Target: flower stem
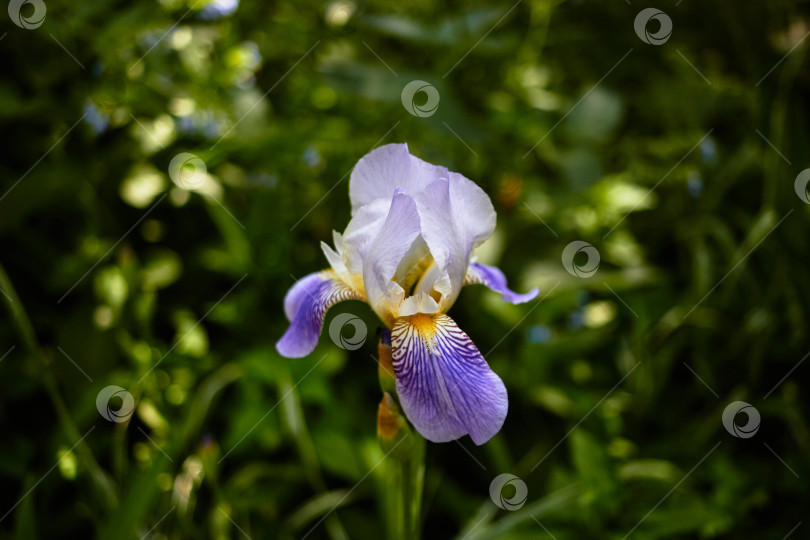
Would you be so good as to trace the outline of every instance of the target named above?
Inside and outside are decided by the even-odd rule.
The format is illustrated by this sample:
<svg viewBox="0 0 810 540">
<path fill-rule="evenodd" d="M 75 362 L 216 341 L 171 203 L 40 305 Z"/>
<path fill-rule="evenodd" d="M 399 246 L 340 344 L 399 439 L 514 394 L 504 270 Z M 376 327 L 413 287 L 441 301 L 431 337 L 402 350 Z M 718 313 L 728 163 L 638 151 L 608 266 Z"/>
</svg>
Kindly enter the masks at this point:
<svg viewBox="0 0 810 540">
<path fill-rule="evenodd" d="M 404 528 L 403 535 L 406 540 L 419 540 L 421 533 L 421 508 L 425 469 L 425 440 L 414 430 L 409 436 L 413 437 L 415 441 L 411 454 L 408 458 L 401 461 L 401 499 L 403 507 L 403 522 Z"/>
</svg>

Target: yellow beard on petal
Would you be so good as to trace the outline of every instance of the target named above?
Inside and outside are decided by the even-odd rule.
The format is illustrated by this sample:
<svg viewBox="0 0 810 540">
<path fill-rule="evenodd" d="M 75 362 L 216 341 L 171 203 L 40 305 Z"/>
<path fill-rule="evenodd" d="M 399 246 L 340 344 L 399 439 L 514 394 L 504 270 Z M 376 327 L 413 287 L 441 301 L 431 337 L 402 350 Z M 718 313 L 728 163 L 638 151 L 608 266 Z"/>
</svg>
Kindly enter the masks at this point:
<svg viewBox="0 0 810 540">
<path fill-rule="evenodd" d="M 437 327 L 435 322 L 433 316 L 421 313 L 409 316 L 409 323 L 418 334 L 425 345 L 431 353 L 435 353 Z"/>
</svg>

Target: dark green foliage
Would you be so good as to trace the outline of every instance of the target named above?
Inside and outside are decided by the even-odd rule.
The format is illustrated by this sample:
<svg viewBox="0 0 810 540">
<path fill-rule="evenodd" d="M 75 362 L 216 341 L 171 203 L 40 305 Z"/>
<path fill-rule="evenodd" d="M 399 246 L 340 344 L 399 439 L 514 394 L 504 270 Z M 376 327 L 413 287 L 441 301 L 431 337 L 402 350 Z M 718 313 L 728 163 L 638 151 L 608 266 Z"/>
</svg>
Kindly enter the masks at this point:
<svg viewBox="0 0 810 540">
<path fill-rule="evenodd" d="M 376 539 L 391 529 L 391 470 L 375 438 L 378 386 L 373 313 L 361 303 L 341 304 L 369 326 L 369 340 L 357 351 L 342 351 L 326 335 L 309 359 L 282 359 L 272 346 L 286 328 L 281 299 L 296 279 L 327 266 L 318 245 L 349 222 L 348 171 L 373 145 L 408 141 L 412 153 L 473 178 L 493 197 L 499 232 L 480 256 L 502 268 L 517 291 L 541 286 L 541 301 L 512 307 L 482 288 L 468 287 L 450 313 L 507 383 L 511 409 L 502 433 L 482 448 L 470 443 L 428 444 L 424 502 L 425 538 L 625 538 L 785 538 L 807 538 L 809 413 L 799 380 L 807 380 L 810 208 L 794 191 L 794 179 L 810 165 L 808 6 L 792 2 L 668 2 L 659 6 L 673 21 L 672 38 L 660 46 L 643 43 L 632 27 L 640 2 L 346 2 L 242 1 L 234 15 L 209 19 L 194 1 L 76 2 L 45 0 L 48 14 L 40 27 L 25 30 L 0 13 L 2 160 L 0 164 L 0 257 L 4 308 L 0 332 L 0 538 L 303 538 Z M 128 389 L 138 406 L 129 423 L 108 422 L 95 410 L 97 393 L 111 384 Z M 489 498 L 490 481 L 508 471 L 528 484 L 528 502 L 515 512 L 498 509 Z M 183 190 L 169 179 L 169 163 L 181 151 L 200 156 L 210 174 L 198 191 Z M 761 413 L 761 429 L 751 438 L 733 438 L 720 421 L 726 405 L 745 400 Z M 430 82 L 442 97 L 436 113 L 422 118 L 406 112 L 399 93 L 412 79 Z M 564 247 L 579 239 L 598 249 L 602 264 L 590 278 L 574 278 L 560 263 Z"/>
</svg>

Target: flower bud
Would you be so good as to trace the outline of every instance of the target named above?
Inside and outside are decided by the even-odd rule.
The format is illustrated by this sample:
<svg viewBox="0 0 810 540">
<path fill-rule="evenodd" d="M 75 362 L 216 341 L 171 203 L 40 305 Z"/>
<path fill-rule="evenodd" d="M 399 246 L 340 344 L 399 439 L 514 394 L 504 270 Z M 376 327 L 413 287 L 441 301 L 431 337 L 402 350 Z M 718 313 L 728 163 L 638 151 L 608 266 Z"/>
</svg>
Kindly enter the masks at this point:
<svg viewBox="0 0 810 540">
<path fill-rule="evenodd" d="M 383 452 L 401 460 L 410 459 L 413 446 L 413 436 L 410 428 L 391 394 L 386 391 L 378 407 L 377 422 L 377 433 Z"/>
<path fill-rule="evenodd" d="M 378 357 L 379 361 L 378 368 L 378 374 L 381 389 L 385 392 L 396 393 L 396 380 L 393 368 L 393 362 L 390 331 L 387 329 L 383 329 L 380 333 L 378 345 Z"/>
</svg>

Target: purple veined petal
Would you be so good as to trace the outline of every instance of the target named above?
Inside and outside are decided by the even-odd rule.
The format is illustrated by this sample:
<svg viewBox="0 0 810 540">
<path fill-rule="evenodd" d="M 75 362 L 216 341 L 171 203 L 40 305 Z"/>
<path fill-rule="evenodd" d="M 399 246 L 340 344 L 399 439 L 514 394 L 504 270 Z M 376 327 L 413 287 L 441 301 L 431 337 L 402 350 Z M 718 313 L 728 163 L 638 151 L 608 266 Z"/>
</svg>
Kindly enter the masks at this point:
<svg viewBox="0 0 810 540">
<path fill-rule="evenodd" d="M 410 154 L 407 144 L 390 144 L 374 149 L 358 161 L 350 176 L 349 189 L 353 215 L 360 208 L 378 199 L 390 200 L 396 188 L 399 187 L 411 194 L 417 193 L 434 180 L 441 177 L 447 177 L 448 173 L 446 168 L 428 163 Z"/>
<path fill-rule="evenodd" d="M 283 356 L 290 358 L 297 358 L 306 356 L 312 352 L 316 346 L 321 332 L 325 315 L 329 308 L 340 301 L 353 299 L 365 300 L 365 296 L 338 279 L 331 270 L 311 274 L 297 281 L 285 296 L 284 305 L 286 315 L 291 322 L 286 332 L 276 344 L 277 351 Z"/>
<path fill-rule="evenodd" d="M 539 289 L 535 288 L 527 293 L 523 294 L 516 293 L 507 287 L 507 281 L 502 271 L 496 267 L 492 266 L 488 266 L 476 263 L 471 263 L 468 268 L 466 276 L 464 281 L 464 285 L 475 284 L 482 284 L 486 286 L 490 289 L 501 294 L 503 300 L 515 304 L 527 302 L 537 297 L 539 293 Z"/>
<path fill-rule="evenodd" d="M 508 410 L 508 399 L 506 389 L 502 381 L 490 368 L 481 354 L 466 334 L 446 315 L 420 315 L 397 319 L 392 331 L 392 347 L 397 393 L 405 414 L 420 434 L 432 442 L 447 442 L 469 434 L 477 446 L 485 443 L 501 429 Z"/>
</svg>

